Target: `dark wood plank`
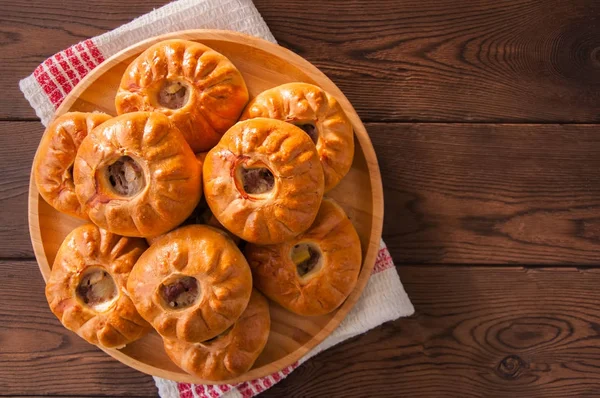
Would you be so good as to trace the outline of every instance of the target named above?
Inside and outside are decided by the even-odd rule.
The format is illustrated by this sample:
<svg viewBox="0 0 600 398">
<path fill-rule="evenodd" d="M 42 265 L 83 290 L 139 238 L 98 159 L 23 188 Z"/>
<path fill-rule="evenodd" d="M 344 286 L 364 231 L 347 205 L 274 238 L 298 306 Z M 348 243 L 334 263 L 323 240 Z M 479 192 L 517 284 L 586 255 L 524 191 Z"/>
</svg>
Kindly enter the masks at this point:
<svg viewBox="0 0 600 398">
<path fill-rule="evenodd" d="M 2 214 L 0 226 L 0 258 L 15 257 L 33 257 L 33 251 L 29 236 L 27 216 L 27 201 L 31 168 L 33 158 L 40 138 L 43 132 L 43 126 L 37 122 L 0 122 L 0 170 L 2 170 L 2 177 L 0 177 L 0 207 Z"/>
<path fill-rule="evenodd" d="M 64 328 L 49 309 L 44 294 L 44 283 L 36 263 L 32 261 L 0 261 L 0 294 L 3 298 L 0 302 L 0 347 L 0 395 L 10 396 L 21 395 L 51 395 L 92 396 L 97 395 L 133 397 L 143 397 L 156 396 L 157 392 L 152 378 L 125 366 Z"/>
<path fill-rule="evenodd" d="M 422 267 L 400 266 L 401 279 L 417 310 L 417 316 L 390 323 L 327 351 L 310 360 L 264 396 L 332 396 L 363 397 L 377 392 L 377 396 L 504 396 L 508 393 L 531 397 L 554 397 L 592 395 L 600 389 L 600 312 L 597 305 L 599 297 L 600 270 L 567 268 L 541 269 L 490 267 Z M 151 379 L 121 365 L 63 328 L 50 312 L 43 296 L 43 283 L 33 262 L 0 262 L 1 294 L 12 299 L 0 302 L 1 342 L 4 349 L 0 351 L 0 395 L 46 394 L 69 395 L 149 396 L 156 393 Z"/>
<path fill-rule="evenodd" d="M 348 96 L 364 120 L 371 121 L 520 121 L 600 122 L 599 90 L 600 86 L 600 31 L 596 28 L 600 20 L 600 2 L 592 0 L 551 0 L 542 2 L 535 0 L 480 0 L 463 3 L 452 0 L 429 1 L 415 0 L 402 1 L 380 0 L 371 2 L 340 0 L 321 2 L 256 0 L 256 5 L 280 43 L 308 59 L 330 76 Z M 121 2 L 110 0 L 99 0 L 85 7 L 75 0 L 56 2 L 20 0 L 2 5 L 0 15 L 3 37 L 0 55 L 0 82 L 7 91 L 0 99 L 0 118 L 21 118 L 34 116 L 16 87 L 17 78 L 26 76 L 46 57 L 80 40 L 109 30 L 164 3 L 160 0 Z"/>
<path fill-rule="evenodd" d="M 377 151 L 384 183 L 385 205 L 384 239 L 397 263 L 469 263 L 600 264 L 600 125 L 499 125 L 477 124 L 369 124 L 367 128 Z"/>
<path fill-rule="evenodd" d="M 268 0 L 256 0 L 255 3 L 280 43 L 308 59 L 329 75 L 349 98 L 363 119 L 370 121 L 392 120 L 417 121 L 567 121 L 591 122 L 600 120 L 598 89 L 600 85 L 600 32 L 596 27 L 600 19 L 600 2 L 593 0 L 562 1 L 512 0 L 482 0 L 463 2 L 452 0 L 384 0 L 367 2 L 342 0 L 306 3 L 302 0 L 279 2 Z"/>
<path fill-rule="evenodd" d="M 397 263 L 451 263 L 596 264 L 600 261 L 600 125 L 500 125 L 478 124 L 366 124 L 378 155 L 384 183 L 385 213 L 384 237 Z M 0 257 L 33 256 L 27 229 L 26 200 L 31 162 L 42 126 L 37 122 L 0 122 L 0 163 L 6 174 L 0 189 L 0 205 L 5 210 L 0 228 Z"/>
<path fill-rule="evenodd" d="M 18 81 L 32 73 L 35 68 L 48 57 L 80 41 L 104 33 L 169 2 L 165 0 L 136 0 L 130 1 L 102 0 L 87 4 L 77 0 L 52 1 L 36 0 L 31 1 L 19 0 L 12 2 L 2 2 L 0 8 L 0 84 L 4 89 L 4 94 L 0 99 L 0 119 L 36 118 L 35 114 L 19 90 Z"/>
<path fill-rule="evenodd" d="M 285 380 L 266 392 L 262 397 L 443 397 L 566 397 L 597 396 L 600 388 L 600 312 L 598 307 L 600 270 L 503 268 L 475 267 L 400 267 L 401 278 L 417 310 L 416 316 L 390 323 L 320 354 L 303 365 Z"/>
</svg>

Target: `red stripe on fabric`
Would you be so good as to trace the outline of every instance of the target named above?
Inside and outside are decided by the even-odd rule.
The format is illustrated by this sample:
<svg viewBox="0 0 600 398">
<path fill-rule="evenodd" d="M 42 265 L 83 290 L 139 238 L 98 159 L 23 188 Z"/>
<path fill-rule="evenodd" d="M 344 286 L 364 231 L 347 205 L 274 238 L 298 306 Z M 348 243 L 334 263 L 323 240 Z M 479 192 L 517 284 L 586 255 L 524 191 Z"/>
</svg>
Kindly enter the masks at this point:
<svg viewBox="0 0 600 398">
<path fill-rule="evenodd" d="M 68 60 L 77 72 L 81 78 L 85 77 L 87 75 L 88 71 L 75 54 L 75 49 L 73 45 L 65 50 L 65 54 L 67 55 L 68 59 Z"/>
<path fill-rule="evenodd" d="M 187 383 L 177 383 L 177 386 L 180 398 L 194 398 L 193 393 L 191 389 L 191 384 Z"/>
<path fill-rule="evenodd" d="M 94 59 L 96 62 L 98 64 L 104 61 L 105 59 L 104 57 L 100 51 L 91 39 L 89 39 L 84 41 L 85 46 L 87 47 L 88 51 Z"/>
<path fill-rule="evenodd" d="M 222 392 L 224 393 L 230 390 L 231 390 L 232 386 L 230 385 L 219 385 L 218 387 L 221 391 Z"/>
<path fill-rule="evenodd" d="M 208 385 L 207 388 L 208 395 L 212 398 L 218 398 L 223 394 L 216 390 L 216 387 L 212 385 Z"/>
<path fill-rule="evenodd" d="M 37 82 L 46 94 L 51 102 L 55 107 L 61 102 L 62 98 L 62 93 L 58 89 L 56 85 L 51 79 L 46 71 L 41 72 L 35 77 Z"/>
<path fill-rule="evenodd" d="M 379 250 L 376 260 L 372 275 L 390 268 L 394 267 L 393 261 L 386 247 L 384 247 Z"/>
<path fill-rule="evenodd" d="M 207 396 L 205 389 L 205 386 L 200 384 L 200 385 L 195 384 L 194 383 L 193 388 L 197 396 L 201 398 L 208 398 L 208 394 Z"/>
<path fill-rule="evenodd" d="M 273 384 L 273 382 L 271 380 L 270 376 L 267 376 L 260 379 L 265 389 L 266 389 L 270 388 Z"/>
<path fill-rule="evenodd" d="M 239 391 L 243 398 L 250 398 L 254 396 L 255 395 L 250 386 L 248 382 L 245 382 L 240 384 L 236 387 L 238 391 Z"/>
<path fill-rule="evenodd" d="M 283 369 L 281 372 L 284 376 L 286 376 L 299 366 L 299 362 L 295 362 L 295 363 Z"/>
<path fill-rule="evenodd" d="M 263 392 L 265 389 L 261 383 L 261 381 L 260 379 L 256 379 L 251 381 L 251 384 L 256 392 L 259 393 Z"/>
<path fill-rule="evenodd" d="M 79 52 L 78 53 L 85 63 L 87 67 L 91 70 L 91 69 L 95 68 L 96 65 L 91 59 L 83 45 L 79 43 L 75 45 L 75 49 Z"/>
<path fill-rule="evenodd" d="M 71 91 L 72 87 L 68 81 L 59 69 L 57 65 L 58 61 L 55 62 L 54 58 L 49 58 L 44 62 L 51 74 L 59 85 L 65 94 Z"/>
<path fill-rule="evenodd" d="M 36 76 L 37 83 L 38 82 L 46 94 L 49 95 L 54 91 L 58 89 L 56 85 L 51 81 L 50 77 L 46 71 L 43 71 Z"/>
<path fill-rule="evenodd" d="M 61 104 L 64 98 L 63 94 L 60 91 L 56 90 L 50 94 L 49 98 L 52 104 L 56 107 Z"/>
<path fill-rule="evenodd" d="M 73 87 L 80 81 L 72 67 L 66 62 L 63 56 L 62 52 L 55 54 L 55 57 L 58 63 L 66 75 L 70 82 Z"/>
<path fill-rule="evenodd" d="M 276 384 L 278 382 L 281 380 L 282 380 L 283 376 L 282 377 L 281 372 L 277 372 L 273 374 L 272 375 L 273 378 Z"/>
<path fill-rule="evenodd" d="M 40 65 L 35 69 L 33 74 L 37 81 L 37 77 L 41 74 L 44 69 L 42 65 Z"/>
</svg>

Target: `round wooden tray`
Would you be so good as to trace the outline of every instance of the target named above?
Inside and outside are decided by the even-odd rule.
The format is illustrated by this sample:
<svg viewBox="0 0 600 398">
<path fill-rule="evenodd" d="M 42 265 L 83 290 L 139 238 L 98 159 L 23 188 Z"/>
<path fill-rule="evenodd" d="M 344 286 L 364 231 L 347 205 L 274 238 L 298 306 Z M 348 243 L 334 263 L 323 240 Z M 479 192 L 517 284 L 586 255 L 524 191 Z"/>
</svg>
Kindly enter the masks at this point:
<svg viewBox="0 0 600 398">
<path fill-rule="evenodd" d="M 337 327 L 357 301 L 369 278 L 378 252 L 383 220 L 383 201 L 381 177 L 375 153 L 367 133 L 353 107 L 336 85 L 314 66 L 296 54 L 277 45 L 260 39 L 229 31 L 201 30 L 188 30 L 148 39 L 117 53 L 88 74 L 72 91 L 57 110 L 55 116 L 71 111 L 101 111 L 115 115 L 114 97 L 125 68 L 135 57 L 152 44 L 162 40 L 176 38 L 198 41 L 227 56 L 243 74 L 252 97 L 265 90 L 287 82 L 302 81 L 318 85 L 336 97 L 352 122 L 355 133 L 356 150 L 351 170 L 338 186 L 326 195 L 337 200 L 346 211 L 357 230 L 361 240 L 364 261 L 356 288 L 340 308 L 326 316 L 306 317 L 292 314 L 271 302 L 272 329 L 265 349 L 251 370 L 240 377 L 219 383 L 236 383 L 263 377 L 293 364 L 324 339 Z M 41 199 L 32 178 L 30 182 L 29 201 L 29 227 L 34 250 L 43 278 L 47 280 L 59 246 L 68 233 L 83 222 L 56 211 Z M 182 382 L 215 384 L 187 374 L 172 363 L 164 352 L 160 337 L 155 332 L 121 349 L 104 349 L 108 354 L 127 365 L 148 374 Z"/>
</svg>

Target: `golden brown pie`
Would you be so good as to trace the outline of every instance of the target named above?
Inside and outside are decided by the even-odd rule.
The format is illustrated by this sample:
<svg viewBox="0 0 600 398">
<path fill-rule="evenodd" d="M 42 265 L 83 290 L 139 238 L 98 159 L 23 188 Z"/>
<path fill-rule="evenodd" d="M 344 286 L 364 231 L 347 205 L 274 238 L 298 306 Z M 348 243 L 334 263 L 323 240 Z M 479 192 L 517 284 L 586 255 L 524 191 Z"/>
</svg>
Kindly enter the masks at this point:
<svg viewBox="0 0 600 398">
<path fill-rule="evenodd" d="M 198 225 L 196 224 L 207 225 L 219 229 L 227 233 L 229 237 L 233 240 L 237 246 L 241 243 L 241 239 L 227 230 L 216 218 L 203 200 L 199 204 L 192 213 L 179 227 L 190 225 Z M 146 242 L 150 245 L 164 235 L 164 234 L 156 236 L 146 237 Z"/>
<path fill-rule="evenodd" d="M 131 273 L 128 283 L 127 289 L 140 314 L 163 336 L 169 339 L 177 339 L 189 342 L 199 342 L 212 338 L 231 326 L 242 313 L 248 303 L 252 289 L 252 276 L 246 260 L 241 252 L 225 232 L 204 225 L 190 225 L 175 230 L 158 238 L 140 258 Z"/>
<path fill-rule="evenodd" d="M 195 224 L 207 224 L 208 219 L 204 214 L 205 211 L 209 211 L 208 206 L 205 201 L 203 197 L 201 197 L 197 205 L 190 215 L 179 225 L 173 229 L 183 226 Z M 195 156 L 199 163 L 200 170 L 202 170 L 204 159 L 207 153 L 205 152 L 195 154 Z M 145 237 L 148 244 L 150 245 L 161 236 L 164 234 L 159 234 L 161 235 L 147 236 Z"/>
<path fill-rule="evenodd" d="M 159 113 L 145 112 L 136 112 L 115 117 L 92 131 L 82 142 L 74 163 L 74 177 L 77 197 L 93 223 L 114 233 L 127 236 L 155 236 L 171 230 L 184 221 L 192 212 L 201 197 L 201 174 L 200 165 L 182 135 L 166 116 Z"/>
<path fill-rule="evenodd" d="M 93 113 L 71 112 L 58 117 L 49 125 L 41 140 L 34 162 L 34 172 L 35 182 L 39 192 L 43 199 L 58 211 L 83 219 L 88 219 L 87 214 L 83 211 L 75 193 L 72 168 L 77 151 L 82 141 L 92 129 L 111 118 L 111 116 L 103 113 Z"/>
<path fill-rule="evenodd" d="M 248 100 L 248 91 L 241 73 L 225 56 L 197 42 L 182 40 L 166 40 L 158 43 L 150 47 L 136 58 L 127 68 L 122 78 L 116 97 L 116 107 L 118 114 L 136 111 L 158 111 L 168 116 L 181 131 L 194 152 L 207 151 L 218 142 L 222 134 L 237 121 Z"/>
<path fill-rule="evenodd" d="M 206 220 L 205 224 L 212 227 L 219 229 L 227 233 L 229 237 L 233 240 L 236 245 L 238 245 L 241 243 L 241 239 L 226 229 L 211 212 L 210 208 L 209 208 L 204 212 L 203 216 Z"/>
<path fill-rule="evenodd" d="M 294 125 L 273 119 L 257 118 L 238 123 L 225 134 L 217 146 L 208 153 L 204 163 L 203 176 L 206 200 L 214 215 L 223 226 L 242 239 L 259 244 L 271 244 L 283 242 L 297 235 L 307 229 L 315 219 L 323 194 L 323 172 L 314 144 L 304 132 Z"/>
<path fill-rule="evenodd" d="M 317 86 L 305 83 L 289 83 L 262 92 L 249 103 L 242 116 L 242 120 L 258 117 L 267 117 L 285 121 L 294 124 L 304 130 L 311 138 L 316 145 L 324 171 L 325 183 L 325 191 L 332 189 L 348 172 L 353 161 L 354 149 L 353 127 L 347 116 L 335 98 Z"/>
<path fill-rule="evenodd" d="M 246 246 L 245 253 L 253 273 L 254 286 L 270 298 L 292 312 L 302 315 L 320 315 L 328 313 L 340 306 L 355 287 L 361 267 L 361 247 L 357 232 L 341 207 L 331 200 L 325 199 L 322 204 L 315 222 L 305 233 L 282 244 L 262 246 L 250 244 Z"/>
<path fill-rule="evenodd" d="M 248 372 L 266 345 L 270 329 L 270 321 L 269 304 L 265 297 L 257 291 L 253 290 L 248 306 L 237 321 L 227 330 L 210 340 L 199 343 L 189 343 L 164 339 L 165 350 L 174 363 L 187 372 L 206 380 L 217 381 L 231 379 Z"/>
<path fill-rule="evenodd" d="M 52 311 L 66 328 L 73 331 L 89 342 L 107 348 L 119 348 L 138 339 L 151 330 L 150 325 L 138 314 L 131 299 L 125 294 L 125 290 L 130 271 L 147 246 L 143 239 L 118 236 L 99 228 L 92 224 L 86 224 L 73 230 L 62 243 L 57 254 L 46 287 L 46 296 Z"/>
</svg>

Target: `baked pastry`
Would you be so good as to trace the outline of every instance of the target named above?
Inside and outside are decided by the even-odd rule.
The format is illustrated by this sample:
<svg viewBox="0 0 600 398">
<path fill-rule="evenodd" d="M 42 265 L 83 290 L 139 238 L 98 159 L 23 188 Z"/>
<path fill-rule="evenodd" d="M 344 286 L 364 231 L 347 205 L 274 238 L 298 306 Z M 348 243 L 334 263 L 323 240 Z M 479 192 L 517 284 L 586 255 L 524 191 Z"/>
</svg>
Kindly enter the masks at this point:
<svg viewBox="0 0 600 398">
<path fill-rule="evenodd" d="M 270 321 L 269 304 L 265 297 L 257 291 L 253 290 L 248 306 L 237 321 L 229 329 L 210 340 L 200 343 L 189 343 L 164 339 L 165 351 L 174 363 L 185 371 L 206 380 L 215 381 L 220 381 L 234 378 L 248 371 L 252 366 L 266 345 L 270 329 Z"/>
<path fill-rule="evenodd" d="M 315 144 L 323 167 L 325 180 L 325 192 L 331 190 L 347 173 L 352 165 L 354 152 L 354 138 L 352 124 L 336 99 L 320 88 L 314 85 L 305 83 L 288 83 L 262 92 L 251 101 L 242 115 L 241 120 L 258 117 L 266 117 L 282 120 L 296 125 L 305 131 L 311 138 Z"/>
<path fill-rule="evenodd" d="M 207 225 L 221 230 L 227 233 L 228 236 L 233 240 L 235 244 L 239 246 L 241 242 L 241 239 L 227 230 L 216 218 L 212 213 L 204 198 L 201 199 L 197 206 L 192 213 L 179 227 L 190 225 L 199 224 Z M 146 242 L 150 245 L 163 235 L 157 235 L 159 236 L 146 237 Z M 204 157 L 207 153 L 203 153 Z"/>
<path fill-rule="evenodd" d="M 163 337 L 191 342 L 199 342 L 212 338 L 231 326 L 242 313 L 248 303 L 252 288 L 252 276 L 246 260 L 241 252 L 224 232 L 204 225 L 190 225 L 175 230 L 158 238 L 140 258 L 132 271 L 128 282 L 127 289 L 139 312 Z"/>
<path fill-rule="evenodd" d="M 74 163 L 74 177 L 77 197 L 93 223 L 103 228 L 120 235 L 141 237 L 159 235 L 176 227 L 190 215 L 201 197 L 201 175 L 200 165 L 182 135 L 163 114 L 148 112 L 136 112 L 115 117 L 92 131 L 82 142 Z"/>
<path fill-rule="evenodd" d="M 190 225 L 202 224 L 210 226 L 221 230 L 226 233 L 232 239 L 236 245 L 239 245 L 241 241 L 240 238 L 226 230 L 220 222 L 216 219 L 207 205 L 205 201 L 203 204 L 201 200 L 201 203 L 196 207 L 192 213 L 179 227 Z M 150 245 L 164 235 L 157 235 L 159 236 L 146 237 L 146 242 Z"/>
<path fill-rule="evenodd" d="M 40 194 L 44 200 L 58 211 L 83 219 L 88 219 L 87 214 L 83 211 L 75 193 L 72 168 L 77 151 L 82 141 L 92 129 L 111 118 L 111 116 L 103 113 L 93 113 L 71 112 L 62 115 L 55 119 L 48 127 L 41 140 L 34 162 L 34 176 L 36 185 Z"/>
<path fill-rule="evenodd" d="M 210 151 L 206 157 L 203 169 L 203 178 L 206 201 L 217 219 L 227 229 L 244 240 L 260 244 L 273 244 L 285 241 L 307 229 L 314 222 L 323 194 L 323 173 L 314 144 L 304 132 L 294 125 L 273 119 L 257 118 L 238 123 L 225 134 L 217 146 Z"/>
<path fill-rule="evenodd" d="M 203 212 L 207 210 L 208 207 L 203 197 L 201 197 L 199 202 L 190 215 L 179 225 L 175 228 L 179 227 L 194 224 L 207 224 L 204 220 Z M 206 155 L 206 152 L 195 154 L 195 156 L 199 163 L 200 170 L 202 170 L 202 166 Z M 144 237 L 149 245 L 150 245 L 161 236 L 164 234 L 159 234 L 161 235 L 148 236 Z"/>
<path fill-rule="evenodd" d="M 210 207 L 203 213 L 203 217 L 206 219 L 205 224 L 212 227 L 219 229 L 227 233 L 227 234 L 234 242 L 237 246 L 241 243 L 241 239 L 226 229 L 211 212 Z"/>
<path fill-rule="evenodd" d="M 183 134 L 194 152 L 206 151 L 215 145 L 226 130 L 236 123 L 244 107 L 248 101 L 248 91 L 242 75 L 232 63 L 223 55 L 197 42 L 182 40 L 166 40 L 158 43 L 150 47 L 136 58 L 127 68 L 122 78 L 116 97 L 116 107 L 118 114 L 136 111 L 158 111 L 168 116 Z"/>
<path fill-rule="evenodd" d="M 341 207 L 331 200 L 325 199 L 322 204 L 315 222 L 304 234 L 282 244 L 262 246 L 250 244 L 246 246 L 245 253 L 253 274 L 255 286 L 268 297 L 290 311 L 302 315 L 320 315 L 328 313 L 340 306 L 356 285 L 362 262 L 360 241 L 356 231 Z"/>
<path fill-rule="evenodd" d="M 99 228 L 92 224 L 85 224 L 73 230 L 62 243 L 56 256 L 45 290 L 47 300 L 52 311 L 68 330 L 72 330 L 90 343 L 106 348 L 119 348 L 138 339 L 151 330 L 150 326 L 137 312 L 132 301 L 125 293 L 126 284 L 131 270 L 139 257 L 147 247 L 143 239 L 118 236 Z"/>
</svg>

